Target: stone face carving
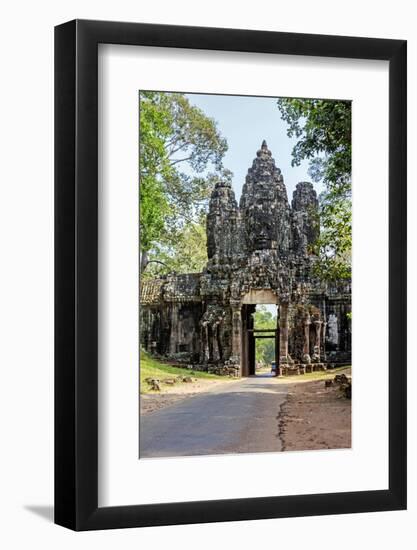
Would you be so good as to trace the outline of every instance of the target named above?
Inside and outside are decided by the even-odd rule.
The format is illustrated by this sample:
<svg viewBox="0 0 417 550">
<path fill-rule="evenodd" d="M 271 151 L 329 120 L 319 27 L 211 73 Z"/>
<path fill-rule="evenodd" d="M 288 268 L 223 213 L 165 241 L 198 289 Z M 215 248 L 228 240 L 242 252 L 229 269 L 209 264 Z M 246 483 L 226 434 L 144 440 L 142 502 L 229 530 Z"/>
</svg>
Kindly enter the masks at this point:
<svg viewBox="0 0 417 550">
<path fill-rule="evenodd" d="M 316 240 L 319 235 L 318 204 L 317 194 L 310 182 L 299 182 L 293 195 L 292 204 L 292 218 L 293 248 L 299 254 L 304 255 L 309 253 L 309 248 Z"/>
<path fill-rule="evenodd" d="M 238 231 L 238 208 L 234 193 L 229 182 L 218 181 L 216 184 L 211 196 L 207 218 L 207 253 L 209 259 L 215 258 L 215 262 L 223 262 L 232 257 L 237 244 L 235 240 L 239 238 Z"/>
<path fill-rule="evenodd" d="M 350 328 L 346 323 L 342 339 L 334 310 L 349 311 L 351 298 L 349 282 L 342 285 L 325 286 L 314 277 L 313 267 L 315 260 L 312 245 L 319 234 L 318 205 L 317 194 L 310 182 L 297 183 L 290 206 L 283 178 L 264 140 L 248 172 L 238 207 L 230 182 L 217 181 L 210 199 L 207 220 L 207 241 L 208 263 L 203 273 L 170 276 L 156 280 L 145 280 L 141 287 L 141 343 L 151 352 L 183 359 L 196 368 L 206 368 L 216 372 L 245 374 L 248 358 L 244 357 L 245 341 L 249 324 L 242 314 L 244 303 L 261 303 L 269 294 L 279 307 L 279 340 L 281 363 L 292 369 L 320 362 L 324 356 L 326 343 L 345 342 L 345 348 L 333 353 L 332 362 L 337 362 L 339 351 L 346 361 L 350 358 Z M 323 336 L 327 321 L 326 340 Z"/>
<path fill-rule="evenodd" d="M 284 254 L 288 252 L 290 241 L 290 213 L 286 191 L 281 170 L 277 168 L 265 141 L 263 141 L 261 148 L 258 152 L 252 166 L 248 171 L 240 202 L 240 208 L 243 224 L 242 228 L 247 252 L 252 253 L 258 250 L 277 250 Z"/>
</svg>

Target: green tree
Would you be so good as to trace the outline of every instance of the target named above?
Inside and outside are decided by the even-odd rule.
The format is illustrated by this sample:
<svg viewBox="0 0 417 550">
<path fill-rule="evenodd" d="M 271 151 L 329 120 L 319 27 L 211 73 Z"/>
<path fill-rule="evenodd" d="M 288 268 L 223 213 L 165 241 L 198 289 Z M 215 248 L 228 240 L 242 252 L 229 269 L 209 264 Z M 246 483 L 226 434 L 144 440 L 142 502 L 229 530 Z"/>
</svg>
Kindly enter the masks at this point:
<svg viewBox="0 0 417 550">
<path fill-rule="evenodd" d="M 192 243 L 196 247 L 195 237 L 202 234 L 200 229 L 202 216 L 206 211 L 213 175 L 223 173 L 222 159 L 227 149 L 227 142 L 221 135 L 214 120 L 208 117 L 199 109 L 191 104 L 184 94 L 156 92 L 140 92 L 140 159 L 139 163 L 140 179 L 140 235 L 141 269 L 143 270 L 149 259 L 173 258 L 177 252 L 183 257 L 179 264 L 184 265 L 185 243 Z M 201 249 L 196 256 L 200 257 Z"/>
<path fill-rule="evenodd" d="M 288 125 L 287 135 L 298 139 L 293 149 L 292 165 L 299 165 L 303 159 L 309 159 L 309 173 L 314 182 L 322 181 L 325 189 L 320 195 L 320 213 L 321 233 L 313 249 L 320 259 L 316 267 L 317 274 L 324 280 L 336 280 L 350 277 L 351 271 L 351 115 L 351 101 L 282 98 L 277 101 L 281 117 Z"/>
<path fill-rule="evenodd" d="M 143 275 L 146 278 L 151 278 L 156 276 L 161 273 L 173 272 L 186 273 L 202 271 L 207 262 L 206 237 L 206 224 L 205 215 L 201 215 L 200 219 L 195 222 L 189 222 L 185 224 L 181 232 L 179 232 L 177 241 L 175 246 L 156 245 L 152 255 L 157 261 L 151 259 Z"/>
</svg>

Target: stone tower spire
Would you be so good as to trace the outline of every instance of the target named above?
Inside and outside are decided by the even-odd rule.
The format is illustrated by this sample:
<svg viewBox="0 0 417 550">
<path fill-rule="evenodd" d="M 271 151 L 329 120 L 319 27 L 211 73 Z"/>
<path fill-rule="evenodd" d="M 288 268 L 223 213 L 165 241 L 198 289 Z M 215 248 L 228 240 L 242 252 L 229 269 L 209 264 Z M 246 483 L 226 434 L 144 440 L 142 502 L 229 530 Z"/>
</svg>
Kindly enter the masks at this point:
<svg viewBox="0 0 417 550">
<path fill-rule="evenodd" d="M 207 252 L 209 260 L 213 258 L 216 260 L 223 260 L 232 257 L 236 243 L 238 227 L 238 208 L 233 189 L 229 181 L 222 181 L 218 180 L 213 189 L 209 203 L 209 211 L 207 217 Z"/>
<path fill-rule="evenodd" d="M 251 168 L 249 168 L 243 188 L 240 203 L 244 236 L 247 252 L 265 249 L 274 249 L 284 253 L 288 252 L 290 241 L 290 212 L 286 190 L 281 170 L 277 167 L 265 140 L 263 140 L 261 147 L 257 152 Z"/>
<path fill-rule="evenodd" d="M 316 192 L 313 187 L 312 183 L 308 182 L 299 182 L 296 187 L 293 193 L 292 206 L 292 224 L 293 248 L 295 253 L 303 256 L 309 253 L 309 246 L 315 242 L 319 235 L 320 230 L 319 223 L 318 207 L 319 205 Z"/>
</svg>

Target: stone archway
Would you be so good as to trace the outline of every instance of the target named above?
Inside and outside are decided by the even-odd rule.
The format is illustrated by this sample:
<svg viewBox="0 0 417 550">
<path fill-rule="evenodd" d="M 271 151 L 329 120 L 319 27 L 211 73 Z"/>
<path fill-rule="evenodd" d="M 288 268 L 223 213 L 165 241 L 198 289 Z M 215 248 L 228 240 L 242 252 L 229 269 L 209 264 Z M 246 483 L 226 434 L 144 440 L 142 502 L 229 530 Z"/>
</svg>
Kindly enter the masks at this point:
<svg viewBox="0 0 417 550">
<path fill-rule="evenodd" d="M 266 338 L 275 337 L 275 357 L 276 365 L 280 364 L 279 363 L 280 335 L 279 322 L 279 315 L 278 296 L 270 289 L 252 289 L 242 297 L 241 304 L 241 341 L 240 352 L 241 376 L 250 376 L 255 374 L 255 347 L 257 338 Z M 256 305 L 276 304 L 277 308 L 277 325 L 275 329 L 267 330 L 258 330 L 254 328 L 253 320 L 252 316 L 256 309 Z"/>
</svg>

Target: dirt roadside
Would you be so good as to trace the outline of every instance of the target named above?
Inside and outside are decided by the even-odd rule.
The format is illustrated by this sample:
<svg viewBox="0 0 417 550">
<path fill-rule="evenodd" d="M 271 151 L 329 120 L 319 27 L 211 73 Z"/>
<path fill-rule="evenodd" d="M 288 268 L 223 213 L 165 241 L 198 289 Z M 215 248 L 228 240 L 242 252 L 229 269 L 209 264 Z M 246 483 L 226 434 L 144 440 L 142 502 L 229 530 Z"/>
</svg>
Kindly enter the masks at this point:
<svg viewBox="0 0 417 550">
<path fill-rule="evenodd" d="M 343 397 L 337 385 L 326 388 L 323 380 L 307 382 L 291 384 L 286 402 L 281 408 L 279 419 L 279 429 L 284 451 L 351 448 L 351 401 Z"/>
<path fill-rule="evenodd" d="M 279 434 L 285 451 L 351 448 L 351 401 L 343 397 L 337 386 L 325 387 L 325 379 L 331 380 L 335 375 L 327 371 L 320 380 L 304 380 L 302 376 L 269 379 L 271 384 L 285 385 L 288 389 L 287 399 L 280 409 L 278 419 Z M 221 391 L 222 386 L 232 384 L 240 379 L 218 380 L 194 379 L 193 382 L 177 384 L 171 387 L 166 387 L 163 392 L 142 394 L 140 398 L 140 415 L 147 415 L 164 408 L 172 406 L 178 402 L 200 394 Z M 346 375 L 351 375 L 351 368 L 343 370 Z"/>
</svg>

